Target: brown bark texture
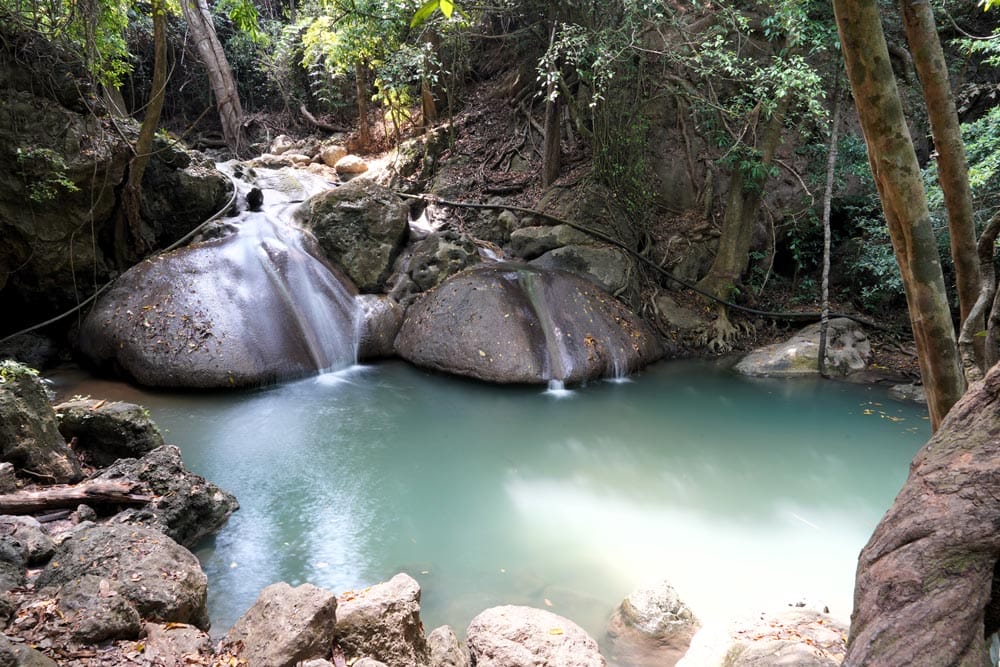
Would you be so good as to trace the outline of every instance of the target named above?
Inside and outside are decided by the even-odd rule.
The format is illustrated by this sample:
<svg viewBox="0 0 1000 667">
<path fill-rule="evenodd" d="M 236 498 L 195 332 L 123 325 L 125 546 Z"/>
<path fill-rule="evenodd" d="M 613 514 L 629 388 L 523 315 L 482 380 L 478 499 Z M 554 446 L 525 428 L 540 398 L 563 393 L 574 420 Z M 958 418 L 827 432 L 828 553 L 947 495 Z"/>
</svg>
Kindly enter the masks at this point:
<svg viewBox="0 0 1000 667">
<path fill-rule="evenodd" d="M 950 408 L 963 394 L 965 386 L 940 263 L 919 167 L 891 66 L 877 4 L 874 0 L 833 0 L 849 80 L 868 149 L 870 165 L 878 190 L 904 287 L 933 429 L 937 429 Z"/>
<path fill-rule="evenodd" d="M 947 66 L 929 0 L 900 0 L 904 28 L 927 107 L 937 159 L 938 177 L 948 214 L 951 253 L 956 273 L 956 284 L 960 307 L 960 320 L 963 324 L 971 313 L 980 291 L 980 266 L 978 261 L 971 189 L 968 177 L 968 166 L 955 101 L 950 84 Z M 987 367 L 979 347 L 977 360 L 981 378 Z M 977 331 L 982 330 L 984 319 L 980 316 L 973 324 Z"/>
<path fill-rule="evenodd" d="M 991 365 L 998 361 L 998 341 L 994 315 L 989 318 L 990 325 L 984 337 L 978 336 L 983 321 L 992 308 L 995 316 L 997 305 L 994 301 L 996 296 L 996 280 L 994 259 L 995 251 L 995 242 L 1000 231 L 1000 211 L 992 217 L 980 236 L 977 246 L 977 250 L 980 266 L 980 288 L 978 297 L 969 315 L 962 323 L 958 340 L 960 353 L 967 380 L 973 381 L 982 379 L 979 363 L 979 353 Z"/>
<path fill-rule="evenodd" d="M 66 487 L 52 487 L 36 491 L 22 491 L 10 494 L 0 495 L 0 514 L 30 514 L 52 509 L 76 507 L 80 504 L 144 504 L 153 500 L 150 496 L 134 494 L 135 483 L 128 482 L 94 481 Z"/>
<path fill-rule="evenodd" d="M 913 459 L 908 480 L 860 554 L 857 572 L 853 613 L 845 667 L 872 667 L 911 665 L 981 667 L 989 664 L 985 634 L 997 630 L 993 611 L 998 601 L 991 599 L 991 588 L 1000 547 L 1000 392 L 1000 368 L 998 364 L 956 404 L 933 437 Z"/>
<path fill-rule="evenodd" d="M 219 114 L 224 136 L 228 147 L 238 156 L 243 146 L 242 124 L 244 115 L 238 95 L 235 78 L 214 28 L 212 17 L 205 0 L 182 0 L 180 5 L 200 58 L 207 71 Z"/>
<path fill-rule="evenodd" d="M 364 65 L 361 61 L 356 61 L 355 65 L 357 108 L 359 119 L 359 141 L 363 150 L 367 150 L 371 144 L 371 132 L 368 114 L 366 73 Z"/>
</svg>

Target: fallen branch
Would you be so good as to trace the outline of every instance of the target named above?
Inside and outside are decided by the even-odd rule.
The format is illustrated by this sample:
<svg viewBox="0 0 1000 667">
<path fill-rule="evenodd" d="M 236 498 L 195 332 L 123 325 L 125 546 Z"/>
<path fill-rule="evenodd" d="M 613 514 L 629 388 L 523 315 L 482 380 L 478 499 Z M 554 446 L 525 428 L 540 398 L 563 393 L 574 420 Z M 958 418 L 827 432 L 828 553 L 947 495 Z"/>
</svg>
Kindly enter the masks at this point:
<svg viewBox="0 0 1000 667">
<path fill-rule="evenodd" d="M 53 487 L 35 491 L 20 491 L 15 493 L 0 495 L 0 514 L 28 514 L 61 508 L 74 507 L 80 504 L 145 504 L 153 500 L 151 496 L 132 493 L 136 484 L 131 482 L 95 481 L 71 486 Z"/>
<path fill-rule="evenodd" d="M 452 207 L 495 210 L 502 209 L 522 213 L 551 221 L 556 224 L 566 225 L 588 234 L 597 239 L 618 247 L 661 275 L 711 300 L 723 305 L 749 314 L 776 319 L 807 321 L 819 321 L 822 313 L 809 311 L 787 311 L 781 312 L 757 310 L 722 299 L 700 289 L 696 285 L 675 276 L 646 256 L 636 251 L 620 241 L 604 233 L 581 224 L 562 219 L 544 212 L 523 207 L 503 204 L 488 204 L 452 201 L 426 195 L 417 195 L 394 191 L 396 195 L 403 198 L 419 200 L 428 203 Z M 846 318 L 872 328 L 890 333 L 894 333 L 891 329 L 865 317 L 842 313 L 830 313 L 830 317 L 839 317 Z"/>
<path fill-rule="evenodd" d="M 332 125 L 318 119 L 311 113 L 308 110 L 303 103 L 299 109 L 300 113 L 313 125 L 318 128 L 332 133 L 347 132 L 347 128 Z"/>
</svg>

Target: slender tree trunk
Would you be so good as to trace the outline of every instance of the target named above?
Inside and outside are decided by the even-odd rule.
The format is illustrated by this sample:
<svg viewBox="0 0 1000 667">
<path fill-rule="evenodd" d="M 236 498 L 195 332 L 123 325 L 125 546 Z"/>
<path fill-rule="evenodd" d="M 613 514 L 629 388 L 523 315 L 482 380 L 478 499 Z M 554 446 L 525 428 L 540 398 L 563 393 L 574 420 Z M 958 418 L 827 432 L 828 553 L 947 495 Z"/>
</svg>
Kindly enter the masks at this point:
<svg viewBox="0 0 1000 667">
<path fill-rule="evenodd" d="M 556 84 L 554 66 L 552 64 L 549 74 L 549 79 L 546 92 L 543 147 L 542 187 L 548 187 L 558 179 L 561 167 L 561 158 L 560 135 L 561 131 L 560 114 L 560 106 Z M 553 25 L 550 40 L 550 49 L 554 42 L 556 34 L 555 26 Z"/>
<path fill-rule="evenodd" d="M 957 111 L 949 80 L 947 67 L 929 0 L 899 0 L 905 31 L 926 103 L 937 157 L 938 175 L 948 213 L 951 254 L 955 266 L 957 291 L 960 308 L 960 322 L 965 323 L 978 297 L 980 285 L 980 271 L 973 215 L 973 202 L 968 176 L 968 168 Z M 982 377 L 986 370 L 981 344 L 976 343 L 978 376 Z M 983 329 L 983 318 L 979 317 L 972 325 L 977 332 Z"/>
<path fill-rule="evenodd" d="M 148 246 L 142 234 L 141 205 L 142 180 L 153 151 L 153 143 L 163 107 L 167 72 L 166 23 L 166 8 L 164 0 L 153 0 L 152 9 L 154 36 L 154 61 L 151 94 L 134 148 L 135 155 L 129 165 L 127 178 L 121 193 L 115 224 L 115 253 L 118 266 L 127 266 L 141 258 Z"/>
<path fill-rule="evenodd" d="M 982 328 L 982 323 L 992 307 L 995 315 L 997 306 L 994 302 L 996 295 L 996 279 L 994 262 L 995 250 L 995 242 L 1000 232 L 1000 211 L 992 217 L 976 244 L 980 267 L 980 291 L 976 302 L 961 327 L 958 342 L 963 365 L 967 378 L 970 382 L 982 379 L 977 358 L 980 351 L 987 364 L 997 363 L 998 349 L 995 326 L 990 326 L 985 337 L 976 336 Z M 990 319 L 991 325 L 994 320 L 992 315 Z"/>
<path fill-rule="evenodd" d="M 821 313 L 818 370 L 823 377 L 828 377 L 825 360 L 826 354 L 828 321 L 829 317 L 829 284 L 831 241 L 831 231 L 830 222 L 835 170 L 838 152 L 838 139 L 840 116 L 840 75 L 837 71 L 833 97 L 833 107 L 828 154 L 826 180 L 823 201 L 822 220 L 824 235 L 824 241 L 821 296 Z"/>
<path fill-rule="evenodd" d="M 238 156 L 243 147 L 242 125 L 244 115 L 237 91 L 236 82 L 229 64 L 214 28 L 212 17 L 205 0 L 181 0 L 181 7 L 201 60 L 207 71 L 219 114 L 225 140 L 229 149 Z"/>
<path fill-rule="evenodd" d="M 763 197 L 766 180 L 781 140 L 784 118 L 789 102 L 786 96 L 780 100 L 767 123 L 761 147 L 760 177 L 748 183 L 740 167 L 736 165 L 731 172 L 728 197 L 718 249 L 709 272 L 698 284 L 700 288 L 720 298 L 731 299 L 749 262 L 749 253 L 754 227 Z"/>
<path fill-rule="evenodd" d="M 868 148 L 870 166 L 877 186 L 903 281 L 923 380 L 927 395 L 932 428 L 937 429 L 944 417 L 965 390 L 965 382 L 958 356 L 956 340 L 919 167 L 891 67 L 877 5 L 873 0 L 834 0 L 834 7 L 849 79 Z"/>
<path fill-rule="evenodd" d="M 916 666 L 985 667 L 991 664 L 985 639 L 999 628 L 996 567 L 1000 544 L 1000 474 L 1000 366 L 994 366 L 983 382 L 977 384 L 957 403 L 929 442 L 918 453 L 911 464 L 909 478 L 859 556 L 851 627 L 844 667 L 881 667 Z"/>
<path fill-rule="evenodd" d="M 357 108 L 359 119 L 359 139 L 362 149 L 367 150 L 371 144 L 371 133 L 368 110 L 368 97 L 365 67 L 360 60 L 355 62 Z"/>
</svg>

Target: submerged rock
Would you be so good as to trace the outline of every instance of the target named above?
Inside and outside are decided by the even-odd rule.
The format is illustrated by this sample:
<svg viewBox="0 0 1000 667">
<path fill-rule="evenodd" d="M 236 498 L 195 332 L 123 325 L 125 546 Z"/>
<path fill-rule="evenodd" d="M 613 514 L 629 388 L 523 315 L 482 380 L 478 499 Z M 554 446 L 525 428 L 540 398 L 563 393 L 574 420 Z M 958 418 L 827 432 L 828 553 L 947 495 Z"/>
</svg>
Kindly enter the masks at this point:
<svg viewBox="0 0 1000 667">
<path fill-rule="evenodd" d="M 769 377 L 793 377 L 819 374 L 818 367 L 820 324 L 816 323 L 804 328 L 786 342 L 766 346 L 750 353 L 735 365 L 735 370 L 745 375 Z M 829 373 L 843 377 L 864 370 L 871 358 L 871 345 L 865 333 L 857 323 L 846 318 L 835 318 L 828 321 L 826 357 L 826 366 Z"/>
<path fill-rule="evenodd" d="M 0 363 L 0 458 L 49 481 L 57 483 L 75 481 L 83 475 L 74 454 L 68 446 L 59 431 L 55 413 L 50 404 L 44 387 L 36 372 L 16 362 L 6 361 Z"/>
<path fill-rule="evenodd" d="M 475 267 L 453 276 L 434 290 L 421 296 L 409 309 L 396 343 L 398 354 L 418 366 L 503 383 L 543 383 L 552 380 L 575 382 L 630 373 L 661 357 L 663 351 L 649 328 L 622 304 L 590 282 L 566 272 L 547 270 L 514 263 L 498 263 Z"/>
<path fill-rule="evenodd" d="M 100 467 L 110 465 L 120 458 L 140 456 L 164 444 L 163 436 L 147 411 L 142 407 L 132 403 L 91 399 L 74 399 L 55 406 L 60 432 L 67 441 L 75 437 L 77 450 L 87 457 L 93 465 Z"/>
<path fill-rule="evenodd" d="M 135 481 L 143 489 L 155 496 L 154 500 L 146 506 L 121 512 L 114 518 L 115 522 L 143 525 L 160 530 L 183 546 L 192 547 L 204 538 L 220 529 L 239 505 L 234 496 L 186 469 L 181 459 L 180 449 L 167 445 L 158 448 L 139 459 L 121 459 L 100 473 L 96 479 Z"/>
<path fill-rule="evenodd" d="M 333 593 L 308 584 L 293 588 L 285 582 L 279 582 L 264 589 L 254 604 L 236 623 L 223 639 L 222 648 L 237 657 L 245 659 L 249 665 L 266 665 L 270 667 L 292 667 L 304 660 L 327 656 L 335 639 L 337 600 Z"/>
<path fill-rule="evenodd" d="M 629 594 L 613 613 L 608 625 L 608 635 L 612 643 L 615 658 L 634 667 L 672 667 L 685 654 L 695 633 L 700 625 L 694 614 L 679 597 L 673 587 L 667 581 L 659 581 L 638 589 Z"/>
<path fill-rule="evenodd" d="M 596 641 L 572 621 L 547 611 L 523 606 L 502 606 L 485 610 L 472 620 L 467 630 L 467 640 L 473 663 L 477 667 L 536 667 L 540 665 L 550 665 L 562 667 L 604 667 L 606 663 L 600 652 Z"/>
<path fill-rule="evenodd" d="M 325 261 L 307 234 L 273 221 L 264 213 L 248 213 L 236 234 L 191 246 L 139 263 L 120 277 L 85 318 L 78 339 L 79 350 L 95 364 L 124 372 L 142 385 L 166 387 L 217 388 L 259 385 L 354 363 L 356 351 L 356 310 L 353 285 Z"/>
<path fill-rule="evenodd" d="M 420 617 L 420 586 L 412 577 L 402 573 L 395 576 L 389 581 L 362 590 L 342 593 L 338 598 L 337 615 L 337 639 L 348 660 L 352 658 L 369 657 L 383 662 L 389 667 L 411 667 L 427 664 L 429 652 Z"/>
<path fill-rule="evenodd" d="M 209 625 L 206 604 L 207 580 L 196 558 L 187 550 L 160 532 L 139 526 L 109 525 L 81 525 L 59 546 L 35 583 L 37 589 L 51 588 L 63 599 L 72 599 L 75 603 L 94 598 L 105 599 L 118 596 L 134 609 L 139 618 L 157 621 L 189 623 L 205 630 Z M 128 625 L 127 613 L 118 606 L 101 604 L 89 613 L 79 612 L 82 619 L 86 615 L 107 619 L 110 633 L 120 636 L 126 627 L 137 630 L 137 626 Z M 87 629 L 89 635 L 100 635 L 99 624 Z"/>
</svg>

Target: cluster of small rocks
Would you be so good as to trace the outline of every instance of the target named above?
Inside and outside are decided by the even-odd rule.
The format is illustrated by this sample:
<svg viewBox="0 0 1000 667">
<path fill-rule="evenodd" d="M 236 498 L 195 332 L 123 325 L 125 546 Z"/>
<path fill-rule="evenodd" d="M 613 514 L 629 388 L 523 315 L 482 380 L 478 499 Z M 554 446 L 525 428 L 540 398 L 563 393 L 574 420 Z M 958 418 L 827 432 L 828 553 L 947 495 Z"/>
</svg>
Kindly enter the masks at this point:
<svg viewBox="0 0 1000 667">
<path fill-rule="evenodd" d="M 315 173 L 328 174 L 330 169 L 338 177 L 346 180 L 368 170 L 368 166 L 364 159 L 356 155 L 350 154 L 344 143 L 344 136 L 336 135 L 323 141 L 313 138 L 295 140 L 285 135 L 280 135 L 272 141 L 267 152 L 251 161 L 251 166 L 267 168 L 296 167 L 312 169 Z"/>
</svg>

